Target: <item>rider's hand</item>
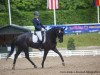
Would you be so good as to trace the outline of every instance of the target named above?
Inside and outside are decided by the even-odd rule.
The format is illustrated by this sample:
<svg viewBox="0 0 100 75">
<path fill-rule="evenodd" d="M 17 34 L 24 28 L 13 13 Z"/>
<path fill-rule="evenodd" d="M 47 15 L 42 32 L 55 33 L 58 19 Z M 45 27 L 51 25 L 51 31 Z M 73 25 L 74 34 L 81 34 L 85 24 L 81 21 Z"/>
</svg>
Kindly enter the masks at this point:
<svg viewBox="0 0 100 75">
<path fill-rule="evenodd" d="M 43 28 L 41 28 L 41 31 L 45 31 L 45 29 Z"/>
</svg>

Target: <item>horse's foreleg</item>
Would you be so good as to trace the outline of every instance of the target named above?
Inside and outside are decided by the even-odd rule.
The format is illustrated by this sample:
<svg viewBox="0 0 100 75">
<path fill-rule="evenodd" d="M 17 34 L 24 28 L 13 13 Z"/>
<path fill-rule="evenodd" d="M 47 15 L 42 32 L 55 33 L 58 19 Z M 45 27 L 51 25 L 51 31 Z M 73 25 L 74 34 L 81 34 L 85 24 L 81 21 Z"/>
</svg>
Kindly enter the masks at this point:
<svg viewBox="0 0 100 75">
<path fill-rule="evenodd" d="M 62 61 L 62 65 L 65 66 L 64 60 L 60 52 L 56 49 L 52 50 L 57 53 L 60 57 Z"/>
<path fill-rule="evenodd" d="M 21 52 L 21 51 L 18 50 L 15 55 L 13 63 L 13 66 L 12 68 L 14 71 L 15 67 L 16 61 L 18 57 Z"/>
<path fill-rule="evenodd" d="M 43 58 L 41 66 L 42 64 L 42 68 L 44 68 L 44 62 L 48 53 L 48 51 L 44 51 L 44 55 Z"/>
</svg>

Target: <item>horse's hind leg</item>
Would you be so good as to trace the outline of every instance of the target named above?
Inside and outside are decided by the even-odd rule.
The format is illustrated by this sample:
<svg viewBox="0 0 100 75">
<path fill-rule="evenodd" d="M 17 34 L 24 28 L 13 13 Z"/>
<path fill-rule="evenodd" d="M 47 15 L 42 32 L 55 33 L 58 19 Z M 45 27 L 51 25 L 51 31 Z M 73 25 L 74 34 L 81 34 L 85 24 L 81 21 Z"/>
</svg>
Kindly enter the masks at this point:
<svg viewBox="0 0 100 75">
<path fill-rule="evenodd" d="M 29 53 L 28 49 L 23 51 L 25 52 L 25 57 L 30 61 L 33 66 L 34 64 L 34 68 L 37 68 L 37 66 L 33 63 L 29 57 Z"/>
<path fill-rule="evenodd" d="M 13 65 L 12 69 L 16 69 L 15 68 L 16 61 L 18 57 L 21 52 L 21 50 L 19 48 L 15 55 L 13 63 Z"/>
<path fill-rule="evenodd" d="M 57 53 L 60 57 L 62 61 L 62 65 L 65 66 L 64 60 L 60 52 L 56 49 L 52 50 Z"/>
</svg>

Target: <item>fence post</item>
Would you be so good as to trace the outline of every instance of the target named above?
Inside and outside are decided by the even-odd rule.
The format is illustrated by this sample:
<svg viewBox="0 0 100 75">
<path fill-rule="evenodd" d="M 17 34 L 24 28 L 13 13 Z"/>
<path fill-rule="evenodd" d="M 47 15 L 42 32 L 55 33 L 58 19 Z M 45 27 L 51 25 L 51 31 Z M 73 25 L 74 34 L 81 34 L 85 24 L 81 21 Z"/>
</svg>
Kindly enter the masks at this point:
<svg viewBox="0 0 100 75">
<path fill-rule="evenodd" d="M 12 55 L 10 57 L 11 59 L 15 59 L 14 58 L 16 51 L 14 51 Z"/>
<path fill-rule="evenodd" d="M 81 50 L 82 55 L 80 56 L 84 56 L 84 54 L 85 54 L 83 50 Z"/>
<path fill-rule="evenodd" d="M 0 60 L 1 58 L 1 53 L 0 55 Z"/>
<path fill-rule="evenodd" d="M 93 56 L 96 56 L 97 54 L 97 50 L 93 50 Z"/>
</svg>

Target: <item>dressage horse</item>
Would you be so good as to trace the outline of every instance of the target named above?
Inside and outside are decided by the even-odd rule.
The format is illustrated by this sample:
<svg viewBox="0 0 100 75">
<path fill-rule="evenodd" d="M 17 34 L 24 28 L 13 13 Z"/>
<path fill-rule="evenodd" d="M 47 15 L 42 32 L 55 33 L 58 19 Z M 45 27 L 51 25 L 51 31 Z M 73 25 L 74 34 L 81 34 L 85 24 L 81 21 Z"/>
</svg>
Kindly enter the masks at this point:
<svg viewBox="0 0 100 75">
<path fill-rule="evenodd" d="M 32 35 L 36 35 L 33 33 L 25 33 L 20 35 L 12 42 L 11 46 L 11 50 L 8 55 L 7 58 L 7 59 L 11 56 L 14 51 L 15 46 L 16 48 L 17 46 L 18 50 L 16 50 L 16 53 L 14 58 L 13 65 L 12 69 L 15 69 L 16 60 L 19 55 L 22 51 L 25 53 L 25 57 L 30 61 L 33 66 L 34 64 L 34 68 L 38 68 L 37 67 L 34 62 L 33 63 L 29 57 L 29 47 L 36 48 L 37 49 L 41 48 L 40 44 L 38 43 L 34 43 L 32 40 Z M 52 50 L 57 53 L 60 57 L 62 61 L 62 65 L 64 66 L 65 65 L 64 60 L 61 54 L 57 49 L 56 47 L 57 43 L 57 38 L 61 44 L 61 42 L 63 42 L 64 29 L 59 27 L 56 27 L 52 28 L 49 30 L 45 32 L 45 39 L 46 37 L 45 41 L 44 41 L 42 46 L 44 46 L 42 48 L 44 49 L 44 53 L 43 60 L 41 66 L 42 64 L 42 69 L 44 66 L 44 62 L 49 51 Z"/>
</svg>

